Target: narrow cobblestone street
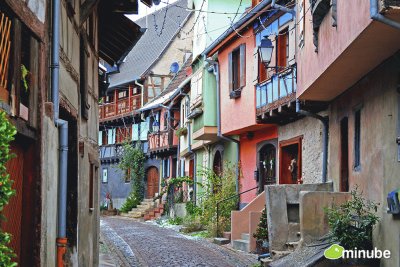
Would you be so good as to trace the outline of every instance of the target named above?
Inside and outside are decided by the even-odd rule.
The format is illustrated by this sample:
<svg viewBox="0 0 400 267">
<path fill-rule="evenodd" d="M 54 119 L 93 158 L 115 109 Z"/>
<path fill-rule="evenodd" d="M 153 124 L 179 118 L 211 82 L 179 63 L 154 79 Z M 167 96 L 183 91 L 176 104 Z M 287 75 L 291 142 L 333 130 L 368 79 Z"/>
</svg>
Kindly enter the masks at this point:
<svg viewBox="0 0 400 267">
<path fill-rule="evenodd" d="M 179 233 L 171 229 L 159 227 L 148 223 L 137 222 L 129 219 L 114 217 L 105 217 L 100 220 L 102 241 L 108 247 L 110 256 L 113 258 L 116 266 L 139 266 L 141 267 L 150 266 L 222 266 L 226 267 L 233 266 L 253 266 L 256 262 L 256 256 L 251 254 L 237 252 L 225 247 L 221 247 L 203 239 L 193 238 Z"/>
</svg>

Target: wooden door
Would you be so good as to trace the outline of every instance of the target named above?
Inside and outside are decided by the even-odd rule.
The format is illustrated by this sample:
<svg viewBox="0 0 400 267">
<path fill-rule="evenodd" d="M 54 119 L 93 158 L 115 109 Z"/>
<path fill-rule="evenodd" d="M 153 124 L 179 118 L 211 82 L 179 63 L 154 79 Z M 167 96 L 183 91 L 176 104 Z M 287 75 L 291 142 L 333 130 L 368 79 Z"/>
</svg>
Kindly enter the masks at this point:
<svg viewBox="0 0 400 267">
<path fill-rule="evenodd" d="M 147 172 L 147 198 L 151 198 L 155 196 L 155 193 L 158 193 L 159 189 L 159 178 L 158 169 L 155 167 L 150 167 Z"/>
<path fill-rule="evenodd" d="M 340 131 L 341 129 L 340 136 L 341 147 L 340 154 L 340 191 L 343 192 L 348 192 L 349 190 L 349 183 L 348 179 L 349 175 L 349 171 L 348 150 L 348 118 L 346 117 L 341 120 L 340 125 Z"/>
<path fill-rule="evenodd" d="M 14 251 L 17 256 L 17 261 L 20 265 L 21 245 L 21 224 L 22 220 L 23 184 L 24 151 L 20 146 L 14 143 L 10 146 L 11 150 L 15 157 L 9 160 L 6 165 L 8 173 L 10 174 L 10 178 L 13 182 L 12 188 L 16 190 L 16 194 L 10 199 L 9 203 L 2 212 L 2 215 L 6 217 L 6 221 L 1 221 L 2 230 L 12 235 L 10 246 Z"/>
<path fill-rule="evenodd" d="M 279 184 L 296 184 L 302 181 L 302 147 L 302 137 L 297 137 L 286 141 L 282 141 L 279 145 L 280 149 L 280 156 L 279 177 Z"/>
</svg>

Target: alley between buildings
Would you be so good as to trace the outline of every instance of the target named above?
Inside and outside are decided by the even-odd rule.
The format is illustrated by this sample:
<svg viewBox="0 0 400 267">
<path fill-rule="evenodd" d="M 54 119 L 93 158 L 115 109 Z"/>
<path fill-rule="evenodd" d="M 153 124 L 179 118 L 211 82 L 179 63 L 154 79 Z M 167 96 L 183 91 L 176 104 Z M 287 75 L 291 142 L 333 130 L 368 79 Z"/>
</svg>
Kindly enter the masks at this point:
<svg viewBox="0 0 400 267">
<path fill-rule="evenodd" d="M 165 228 L 149 223 L 145 223 L 119 217 L 102 217 L 100 225 L 101 241 L 108 248 L 109 258 L 112 258 L 115 266 L 138 266 L 142 267 L 149 266 L 221 266 L 227 267 L 232 266 L 253 266 L 256 262 L 256 256 L 213 244 L 204 239 L 187 236 L 171 229 Z"/>
</svg>

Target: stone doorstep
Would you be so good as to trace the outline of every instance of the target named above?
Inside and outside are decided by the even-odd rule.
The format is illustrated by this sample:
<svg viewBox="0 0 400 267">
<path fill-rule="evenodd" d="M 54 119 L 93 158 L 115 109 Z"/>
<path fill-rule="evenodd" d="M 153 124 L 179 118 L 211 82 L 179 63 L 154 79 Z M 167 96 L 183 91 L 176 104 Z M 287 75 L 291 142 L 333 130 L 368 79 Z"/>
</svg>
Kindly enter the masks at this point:
<svg viewBox="0 0 400 267">
<path fill-rule="evenodd" d="M 240 250 L 245 252 L 249 252 L 250 248 L 249 250 L 249 243 L 251 243 L 247 240 L 237 239 L 238 240 L 233 240 L 232 245 L 233 248 L 237 250 Z"/>
</svg>

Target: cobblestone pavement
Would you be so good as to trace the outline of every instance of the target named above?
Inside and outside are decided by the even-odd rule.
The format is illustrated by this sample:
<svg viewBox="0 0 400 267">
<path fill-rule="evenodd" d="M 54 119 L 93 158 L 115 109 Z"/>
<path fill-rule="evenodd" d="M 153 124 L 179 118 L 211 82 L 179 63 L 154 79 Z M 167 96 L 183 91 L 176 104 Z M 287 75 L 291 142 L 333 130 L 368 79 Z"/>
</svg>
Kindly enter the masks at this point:
<svg viewBox="0 0 400 267">
<path fill-rule="evenodd" d="M 107 246 L 115 259 L 116 266 L 136 266 L 140 267 L 177 266 L 220 266 L 224 267 L 237 266 L 241 267 L 254 265 L 257 261 L 255 255 L 240 252 L 216 245 L 204 239 L 194 238 L 181 234 L 171 229 L 161 227 L 148 223 L 137 222 L 129 219 L 117 217 L 105 217 L 101 219 L 101 236 L 103 241 Z"/>
</svg>

